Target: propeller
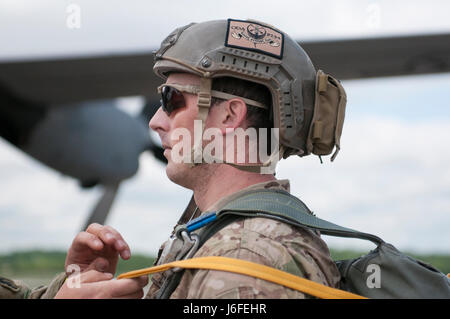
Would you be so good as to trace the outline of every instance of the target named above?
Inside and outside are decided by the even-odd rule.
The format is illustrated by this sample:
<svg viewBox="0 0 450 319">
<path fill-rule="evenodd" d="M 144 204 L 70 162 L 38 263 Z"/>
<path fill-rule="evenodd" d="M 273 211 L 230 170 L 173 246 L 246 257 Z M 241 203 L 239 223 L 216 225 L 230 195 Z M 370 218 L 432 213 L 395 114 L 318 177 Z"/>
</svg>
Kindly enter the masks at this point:
<svg viewBox="0 0 450 319">
<path fill-rule="evenodd" d="M 104 185 L 104 192 L 88 218 L 82 230 L 88 229 L 87 228 L 90 224 L 95 223 L 104 224 L 108 216 L 114 201 L 117 195 L 120 183 L 116 183 L 114 184 Z M 150 100 L 148 100 L 142 109 L 140 114 L 136 119 L 147 123 L 156 112 L 159 107 L 159 105 Z M 166 164 L 167 160 L 163 154 L 165 150 L 151 139 L 153 138 L 149 134 L 149 144 L 147 150 L 151 152 L 158 160 Z M 95 185 L 85 184 L 84 187 L 90 187 Z"/>
<path fill-rule="evenodd" d="M 82 187 L 88 188 L 100 185 L 104 186 L 104 192 L 86 221 L 86 225 L 95 222 L 103 224 L 106 220 L 116 197 L 122 181 L 135 175 L 139 166 L 139 158 L 142 153 L 148 151 L 152 152 L 156 158 L 162 162 L 166 162 L 161 146 L 154 142 L 149 132 L 148 121 L 160 106 L 154 101 L 148 100 L 139 115 L 134 117 L 115 107 L 117 101 L 113 99 L 90 101 L 50 106 L 21 98 L 0 82 L 0 135 L 17 147 L 44 164 L 68 176 L 78 179 Z"/>
</svg>

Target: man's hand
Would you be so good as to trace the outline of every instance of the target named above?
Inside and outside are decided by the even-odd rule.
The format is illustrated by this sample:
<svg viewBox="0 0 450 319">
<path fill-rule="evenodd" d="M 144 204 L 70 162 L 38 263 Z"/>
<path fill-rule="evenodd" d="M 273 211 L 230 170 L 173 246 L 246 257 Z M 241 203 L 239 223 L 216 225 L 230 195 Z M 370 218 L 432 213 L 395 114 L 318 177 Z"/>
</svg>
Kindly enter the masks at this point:
<svg viewBox="0 0 450 319">
<path fill-rule="evenodd" d="M 72 264 L 77 264 L 82 272 L 89 269 L 94 269 L 100 272 L 106 272 L 114 275 L 115 273 L 119 254 L 125 260 L 130 259 L 131 253 L 128 245 L 124 240 L 118 231 L 109 226 L 105 226 L 96 223 L 89 225 L 86 231 L 79 233 L 75 238 L 67 254 L 65 265 L 65 269 Z"/>
<path fill-rule="evenodd" d="M 148 277 L 146 276 L 130 279 L 111 280 L 114 276 L 110 273 L 103 273 L 92 269 L 77 275 L 80 276 L 79 286 L 71 286 L 71 278 L 69 277 L 56 295 L 54 299 L 103 299 L 118 298 L 139 299 L 143 297 L 143 288 L 148 284 Z"/>
</svg>

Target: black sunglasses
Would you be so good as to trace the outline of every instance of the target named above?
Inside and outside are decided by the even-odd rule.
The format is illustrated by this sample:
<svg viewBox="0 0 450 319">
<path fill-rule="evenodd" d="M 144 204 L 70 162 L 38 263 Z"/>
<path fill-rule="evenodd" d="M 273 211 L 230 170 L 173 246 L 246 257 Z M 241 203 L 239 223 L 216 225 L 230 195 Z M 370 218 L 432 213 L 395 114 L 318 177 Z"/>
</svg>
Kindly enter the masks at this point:
<svg viewBox="0 0 450 319">
<path fill-rule="evenodd" d="M 185 99 L 182 93 L 177 89 L 170 86 L 163 86 L 161 89 L 161 106 L 164 112 L 165 112 L 169 117 L 171 113 L 177 109 L 184 107 L 186 104 Z"/>
</svg>

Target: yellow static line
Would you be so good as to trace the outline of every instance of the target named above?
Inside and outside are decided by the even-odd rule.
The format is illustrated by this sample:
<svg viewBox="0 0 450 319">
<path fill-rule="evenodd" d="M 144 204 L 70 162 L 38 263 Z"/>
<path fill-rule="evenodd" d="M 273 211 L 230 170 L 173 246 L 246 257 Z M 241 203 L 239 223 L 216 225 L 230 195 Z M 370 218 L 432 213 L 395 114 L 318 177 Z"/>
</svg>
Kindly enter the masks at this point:
<svg viewBox="0 0 450 319">
<path fill-rule="evenodd" d="M 178 267 L 188 269 L 204 269 L 224 271 L 247 275 L 285 286 L 286 287 L 300 291 L 309 295 L 324 299 L 366 299 L 368 298 L 355 294 L 326 286 L 307 279 L 296 276 L 291 274 L 271 267 L 243 260 L 225 257 L 212 256 L 176 261 L 152 267 L 125 273 L 118 276 L 118 279 L 127 278 L 132 278 L 164 271 Z"/>
</svg>

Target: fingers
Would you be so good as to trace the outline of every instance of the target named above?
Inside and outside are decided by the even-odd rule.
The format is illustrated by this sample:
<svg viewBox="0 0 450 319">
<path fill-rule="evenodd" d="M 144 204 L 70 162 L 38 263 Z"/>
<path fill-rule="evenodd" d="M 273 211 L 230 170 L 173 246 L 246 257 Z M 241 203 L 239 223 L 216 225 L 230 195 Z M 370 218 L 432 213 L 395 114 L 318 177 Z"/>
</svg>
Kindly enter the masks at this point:
<svg viewBox="0 0 450 319">
<path fill-rule="evenodd" d="M 105 246 L 102 242 L 98 237 L 91 233 L 87 232 L 81 232 L 79 233 L 78 233 L 74 240 L 72 244 L 73 249 L 76 251 L 81 251 L 88 247 L 95 251 L 99 251 Z"/>
<path fill-rule="evenodd" d="M 56 298 L 75 298 L 79 299 L 94 298 L 142 298 L 144 294 L 143 288 L 148 282 L 148 278 L 147 276 L 131 279 L 112 280 L 113 276 L 112 274 L 99 272 L 95 270 L 89 270 L 85 272 L 77 274 L 78 278 L 69 277 L 64 285 L 57 294 Z M 76 282 L 80 283 L 77 286 Z"/>
<path fill-rule="evenodd" d="M 101 272 L 106 272 L 108 269 L 110 265 L 109 261 L 105 258 L 101 257 L 97 257 L 93 262 L 89 264 L 89 265 L 86 269 L 86 271 L 91 270 L 95 270 Z"/>
<path fill-rule="evenodd" d="M 120 256 L 124 259 L 129 259 L 131 255 L 130 249 L 128 245 L 123 238 L 119 232 L 110 226 L 104 226 L 96 223 L 92 223 L 87 229 L 86 232 L 96 236 L 100 239 L 105 243 L 109 245 L 119 252 Z"/>
<path fill-rule="evenodd" d="M 81 283 L 89 283 L 103 281 L 111 280 L 113 277 L 113 275 L 109 273 L 105 273 L 94 270 L 90 270 L 80 274 L 80 279 Z"/>
<path fill-rule="evenodd" d="M 148 283 L 148 276 L 142 276 L 141 277 L 130 279 L 120 279 L 115 281 L 115 285 L 112 287 L 111 294 L 114 298 L 133 298 L 131 297 L 137 298 L 136 296 L 140 294 L 143 289 Z"/>
</svg>

